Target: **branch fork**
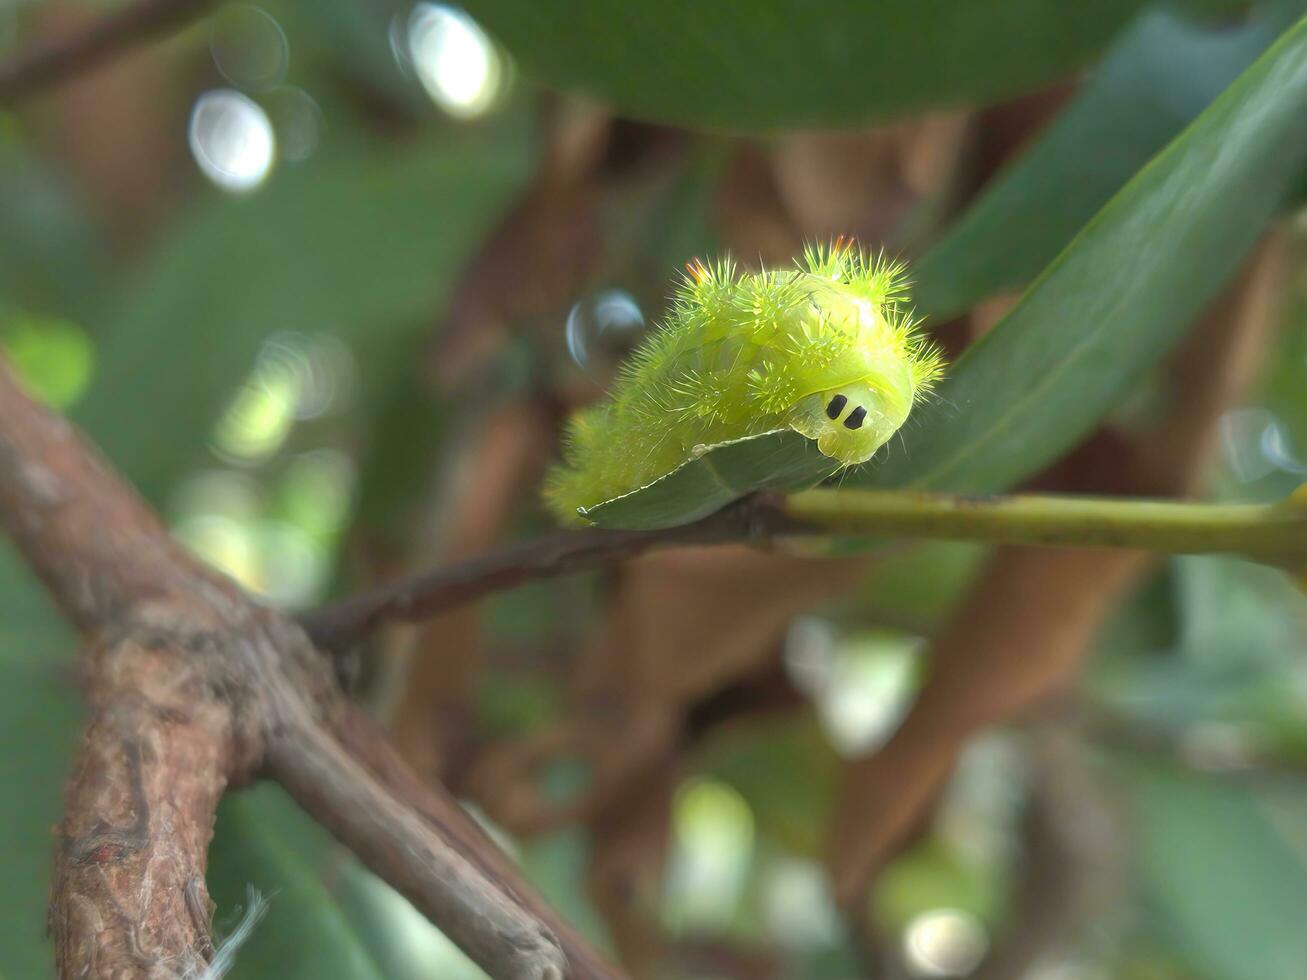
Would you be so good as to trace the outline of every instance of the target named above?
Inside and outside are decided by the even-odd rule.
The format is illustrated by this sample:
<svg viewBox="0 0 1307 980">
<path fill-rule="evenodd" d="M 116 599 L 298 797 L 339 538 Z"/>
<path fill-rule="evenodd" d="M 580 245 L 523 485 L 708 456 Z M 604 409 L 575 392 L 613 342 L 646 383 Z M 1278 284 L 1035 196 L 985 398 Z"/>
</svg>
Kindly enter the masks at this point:
<svg viewBox="0 0 1307 980">
<path fill-rule="evenodd" d="M 76 757 L 60 831 L 50 917 L 60 977 L 154 978 L 198 974 L 213 955 L 204 872 L 216 806 L 224 793 L 259 778 L 272 778 L 380 877 L 398 889 L 493 977 L 532 980 L 619 977 L 554 913 L 454 801 L 406 772 L 378 732 L 340 692 L 331 665 L 294 621 L 249 599 L 235 584 L 197 562 L 174 542 L 159 521 L 65 421 L 31 401 L 0 362 L 0 522 L 85 639 L 91 721 Z"/>
</svg>

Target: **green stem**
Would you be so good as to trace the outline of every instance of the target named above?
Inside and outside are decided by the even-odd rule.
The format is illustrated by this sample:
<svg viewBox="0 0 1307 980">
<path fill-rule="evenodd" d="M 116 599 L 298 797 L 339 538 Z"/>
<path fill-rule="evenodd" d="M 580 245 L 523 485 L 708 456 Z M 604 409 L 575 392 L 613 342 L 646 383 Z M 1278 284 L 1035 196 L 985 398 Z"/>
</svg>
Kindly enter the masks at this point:
<svg viewBox="0 0 1307 980">
<path fill-rule="evenodd" d="M 980 541 L 1006 544 L 1137 549 L 1171 554 L 1235 553 L 1266 562 L 1300 568 L 1307 563 L 1307 501 L 1292 498 L 1277 504 L 1215 504 L 1173 501 L 1061 496 L 972 496 L 906 491 L 812 490 L 782 498 L 785 515 L 804 524 L 840 534 L 870 534 Z"/>
</svg>

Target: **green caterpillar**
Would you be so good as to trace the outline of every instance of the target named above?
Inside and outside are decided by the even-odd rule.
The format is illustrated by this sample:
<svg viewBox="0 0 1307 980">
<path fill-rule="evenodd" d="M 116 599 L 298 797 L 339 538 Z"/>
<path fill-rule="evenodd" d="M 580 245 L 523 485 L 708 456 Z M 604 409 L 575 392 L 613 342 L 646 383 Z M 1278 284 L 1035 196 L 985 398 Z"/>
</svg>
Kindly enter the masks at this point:
<svg viewBox="0 0 1307 980">
<path fill-rule="evenodd" d="M 796 269 L 739 274 L 728 258 L 711 268 L 696 260 L 680 285 L 667 320 L 621 367 L 609 399 L 574 416 L 565 435 L 563 464 L 552 469 L 545 488 L 547 501 L 562 523 L 583 523 L 586 509 L 642 488 L 720 443 L 789 428 L 815 441 L 820 452 L 846 466 L 864 463 L 904 424 L 915 402 L 930 390 L 943 368 L 940 352 L 919 335 L 916 321 L 901 307 L 906 295 L 903 265 L 874 258 L 840 240 L 828 247 L 810 247 Z"/>
</svg>

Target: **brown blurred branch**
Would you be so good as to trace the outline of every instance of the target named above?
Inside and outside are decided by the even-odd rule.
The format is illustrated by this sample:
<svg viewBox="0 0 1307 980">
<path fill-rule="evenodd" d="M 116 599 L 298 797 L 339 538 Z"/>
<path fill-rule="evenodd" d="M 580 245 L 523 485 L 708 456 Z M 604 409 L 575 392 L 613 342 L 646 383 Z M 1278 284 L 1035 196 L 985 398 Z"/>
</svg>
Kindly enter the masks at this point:
<svg viewBox="0 0 1307 980">
<path fill-rule="evenodd" d="M 301 616 L 300 623 L 318 645 L 337 650 L 347 648 L 387 622 L 421 620 L 461 604 L 532 581 L 573 574 L 610 565 L 658 549 L 692 544 L 701 545 L 762 538 L 783 530 L 798 530 L 764 499 L 743 500 L 695 523 L 654 531 L 618 531 L 595 529 L 554 533 L 541 538 L 510 544 L 473 559 L 414 573 Z"/>
<path fill-rule="evenodd" d="M 104 64 L 131 48 L 179 28 L 202 15 L 216 0 L 137 0 L 67 36 L 33 46 L 0 65 L 0 106 L 10 104 L 41 89 L 57 85 Z"/>
<path fill-rule="evenodd" d="M 200 565 L 173 542 L 156 518 L 65 421 L 29 400 L 0 362 L 0 520 L 70 620 L 87 636 L 91 721 L 77 756 L 60 833 L 51 916 L 60 976 L 138 977 L 198 972 L 212 953 L 204 872 L 215 809 L 222 792 L 267 772 L 311 814 L 410 900 L 494 977 L 542 980 L 610 977 L 616 975 L 553 916 L 452 801 L 436 807 L 393 758 L 379 735 L 364 728 L 335 683 L 331 667 L 294 623 L 251 600 L 230 581 Z"/>
</svg>

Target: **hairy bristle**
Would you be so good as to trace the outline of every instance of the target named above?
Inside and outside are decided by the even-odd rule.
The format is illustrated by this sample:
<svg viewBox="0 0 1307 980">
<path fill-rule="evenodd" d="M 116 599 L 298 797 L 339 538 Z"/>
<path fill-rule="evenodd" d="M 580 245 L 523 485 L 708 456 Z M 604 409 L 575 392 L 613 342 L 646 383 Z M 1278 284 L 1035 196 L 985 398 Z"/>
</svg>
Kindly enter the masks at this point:
<svg viewBox="0 0 1307 980">
<path fill-rule="evenodd" d="M 578 512 L 650 484 L 695 456 L 695 446 L 709 446 L 787 427 L 798 429 L 795 413 L 810 395 L 869 375 L 906 378 L 908 390 L 895 397 L 907 404 L 929 391 L 943 373 L 942 352 L 920 334 L 920 323 L 906 307 L 907 279 L 903 263 L 858 247 L 851 237 L 838 236 L 826 244 L 808 244 L 795 268 L 741 272 L 729 256 L 709 262 L 697 257 L 687 262 L 662 323 L 618 369 L 609 400 L 574 416 L 564 436 L 564 464 L 550 472 L 545 493 L 559 517 L 575 521 Z M 872 406 L 859 415 L 851 408 L 842 423 L 850 433 L 869 431 Z M 854 311 L 866 308 L 862 300 L 876 312 L 871 318 Z"/>
</svg>

